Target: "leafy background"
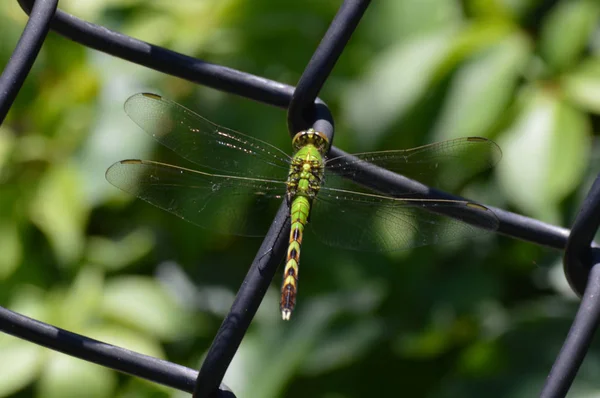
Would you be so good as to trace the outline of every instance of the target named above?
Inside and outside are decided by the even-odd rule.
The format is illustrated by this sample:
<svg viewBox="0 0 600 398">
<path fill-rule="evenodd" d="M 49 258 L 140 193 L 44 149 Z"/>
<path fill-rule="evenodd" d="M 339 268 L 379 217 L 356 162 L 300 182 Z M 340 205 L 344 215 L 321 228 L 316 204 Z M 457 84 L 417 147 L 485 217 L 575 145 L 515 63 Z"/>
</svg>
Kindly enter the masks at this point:
<svg viewBox="0 0 600 398">
<path fill-rule="evenodd" d="M 216 122 L 266 140 L 282 148 L 290 148 L 284 111 L 208 89 L 89 50 L 51 32 L 4 125 L 0 129 L 0 303 L 8 308 L 66 329 L 197 369 L 260 244 L 260 239 L 216 236 L 120 192 L 104 180 L 104 170 L 115 161 L 126 158 L 147 158 L 178 162 L 177 157 L 157 145 L 125 116 L 121 106 L 127 97 L 139 91 L 156 92 L 188 106 Z M 492 233 L 479 240 L 372 256 L 325 247 L 309 234 L 305 240 L 298 310 L 289 324 L 279 320 L 277 276 L 224 380 L 240 397 L 313 397 L 409 396 L 530 397 L 538 394 L 579 304 L 562 276 L 560 252 Z M 454 137 L 476 135 L 492 138 L 503 148 L 503 159 L 494 170 L 455 193 L 559 225 L 569 227 L 599 167 L 599 148 L 594 138 L 600 124 L 600 2 L 593 0 L 382 0 L 373 2 L 321 94 L 337 118 L 336 145 L 348 151 L 405 148 Z M 295 84 L 341 1 L 288 2 L 225 0 L 216 1 L 62 0 L 60 8 L 82 18 L 176 51 L 290 84 Z M 120 374 L 4 335 L 0 336 L 0 396 L 76 397 L 84 390 L 89 397 L 176 397 L 188 395 Z M 27 19 L 15 1 L 2 1 L 0 7 L 0 65 L 7 62 Z M 599 396 L 600 349 L 592 347 L 569 396 L 578 397 Z"/>
</svg>

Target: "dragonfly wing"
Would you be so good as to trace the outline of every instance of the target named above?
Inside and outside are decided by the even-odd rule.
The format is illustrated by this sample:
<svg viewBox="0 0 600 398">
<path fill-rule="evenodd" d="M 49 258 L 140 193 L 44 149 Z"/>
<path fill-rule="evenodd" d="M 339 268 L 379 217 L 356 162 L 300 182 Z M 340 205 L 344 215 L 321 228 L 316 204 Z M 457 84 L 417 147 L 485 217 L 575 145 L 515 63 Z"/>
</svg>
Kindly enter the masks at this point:
<svg viewBox="0 0 600 398">
<path fill-rule="evenodd" d="M 340 177 L 358 178 L 367 176 L 368 170 L 373 170 L 373 166 L 381 167 L 390 171 L 418 181 L 424 184 L 444 189 L 456 189 L 458 185 L 482 171 L 494 166 L 501 159 L 501 151 L 497 144 L 490 140 L 478 137 L 465 137 L 403 150 L 394 150 L 362 153 L 334 158 L 327 160 L 326 167 L 325 182 L 327 186 L 344 189 L 351 186 Z M 364 172 L 356 169 L 358 164 L 366 165 Z M 397 194 L 410 194 L 410 192 L 397 192 Z"/>
<path fill-rule="evenodd" d="M 289 169 L 289 156 L 279 149 L 265 142 L 238 132 L 225 128 L 213 123 L 190 110 L 174 102 L 153 94 L 141 93 L 130 97 L 125 104 L 125 111 L 134 122 L 160 143 L 191 162 L 214 171 L 241 176 L 276 178 L 285 178 L 286 174 Z"/>
<path fill-rule="evenodd" d="M 499 221 L 492 211 L 483 206 L 465 201 L 439 200 L 400 199 L 335 189 L 331 189 L 321 188 L 311 211 L 311 224 L 315 233 L 326 243 L 333 246 L 363 251 L 392 251 L 479 236 L 486 230 L 494 230 L 498 228 Z M 440 211 L 450 212 L 454 218 L 441 214 Z"/>
<path fill-rule="evenodd" d="M 106 171 L 106 178 L 111 184 L 185 220 L 218 233 L 225 233 L 244 236 L 263 236 L 268 229 L 269 215 L 275 213 L 285 195 L 286 185 L 284 181 L 267 180 L 210 174 L 151 161 L 137 160 L 124 160 L 114 164 Z M 253 211 L 246 211 L 249 207 Z"/>
</svg>

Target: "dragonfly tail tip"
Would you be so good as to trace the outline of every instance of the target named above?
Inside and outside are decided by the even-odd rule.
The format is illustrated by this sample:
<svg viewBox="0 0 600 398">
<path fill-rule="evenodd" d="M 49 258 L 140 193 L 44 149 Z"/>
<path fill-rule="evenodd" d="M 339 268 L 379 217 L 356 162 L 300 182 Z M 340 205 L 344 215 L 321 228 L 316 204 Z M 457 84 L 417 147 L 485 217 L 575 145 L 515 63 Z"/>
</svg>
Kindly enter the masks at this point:
<svg viewBox="0 0 600 398">
<path fill-rule="evenodd" d="M 291 310 L 287 309 L 283 309 L 282 312 L 282 319 L 287 321 L 290 320 L 291 312 Z"/>
</svg>

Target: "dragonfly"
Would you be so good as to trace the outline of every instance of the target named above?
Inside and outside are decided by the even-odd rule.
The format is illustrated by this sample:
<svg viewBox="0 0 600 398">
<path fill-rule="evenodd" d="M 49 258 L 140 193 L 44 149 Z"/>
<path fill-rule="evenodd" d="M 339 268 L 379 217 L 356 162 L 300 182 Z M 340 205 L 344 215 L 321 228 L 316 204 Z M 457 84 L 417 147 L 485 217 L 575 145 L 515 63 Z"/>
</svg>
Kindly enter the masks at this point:
<svg viewBox="0 0 600 398">
<path fill-rule="evenodd" d="M 281 317 L 288 321 L 296 305 L 300 252 L 305 229 L 309 222 L 314 233 L 326 244 L 347 249 L 378 252 L 398 250 L 477 236 L 484 230 L 496 230 L 499 222 L 494 213 L 484 206 L 464 200 L 425 199 L 412 191 L 377 193 L 351 181 L 366 174 L 370 167 L 378 167 L 429 185 L 449 180 L 457 180 L 456 175 L 469 177 L 492 166 L 500 159 L 501 151 L 493 141 L 478 137 L 465 137 L 408 149 L 361 153 L 345 156 L 328 158 L 329 141 L 323 133 L 310 129 L 296 133 L 292 141 L 293 155 L 289 155 L 275 146 L 256 138 L 215 124 L 181 105 L 155 94 L 142 93 L 131 96 L 125 103 L 125 111 L 134 122 L 157 141 L 194 165 L 190 168 L 147 160 L 130 159 L 117 162 L 106 171 L 106 178 L 111 184 L 183 219 L 215 232 L 244 236 L 264 236 L 268 226 L 255 220 L 273 214 L 284 199 L 289 207 L 291 226 L 280 297 Z M 474 211 L 477 216 L 476 226 L 468 222 Z M 443 212 L 456 214 L 452 217 L 443 216 Z"/>
</svg>

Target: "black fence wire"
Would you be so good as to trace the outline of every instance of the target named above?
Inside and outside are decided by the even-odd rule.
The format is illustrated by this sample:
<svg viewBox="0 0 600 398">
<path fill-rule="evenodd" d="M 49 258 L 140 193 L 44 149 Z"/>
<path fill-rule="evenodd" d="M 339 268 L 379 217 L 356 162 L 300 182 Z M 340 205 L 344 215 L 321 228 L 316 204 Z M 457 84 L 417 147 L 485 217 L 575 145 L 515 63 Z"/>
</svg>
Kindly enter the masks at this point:
<svg viewBox="0 0 600 398">
<path fill-rule="evenodd" d="M 4 119 L 33 64 L 49 29 L 83 45 L 155 70 L 236 95 L 288 110 L 288 127 L 291 134 L 311 126 L 333 139 L 333 118 L 326 105 L 317 95 L 369 4 L 369 0 L 348 0 L 344 1 L 295 88 L 291 86 L 222 66 L 213 64 L 135 39 L 82 20 L 57 9 L 57 0 L 17 0 L 30 18 L 11 58 L 0 77 L 0 123 Z M 283 202 L 238 292 L 232 307 L 217 333 L 199 372 L 162 360 L 140 354 L 63 330 L 0 307 L 0 329 L 6 333 L 91 362 L 191 393 L 197 398 L 212 396 L 223 397 L 235 396 L 221 382 L 269 286 L 285 250 L 289 229 L 289 212 L 287 204 Z M 583 299 L 569 334 L 540 395 L 545 398 L 565 396 L 586 353 L 598 323 L 600 312 L 600 273 L 597 266 L 600 256 L 593 238 L 600 223 L 600 183 L 597 179 L 585 201 L 571 231 L 497 208 L 489 207 L 499 219 L 498 233 L 564 251 L 564 271 L 572 287 Z M 359 178 L 356 182 L 384 193 L 411 191 L 423 198 L 438 199 L 461 199 L 401 176 L 356 162 Z M 475 226 L 481 219 L 474 207 L 467 220 Z M 330 157 L 347 155 L 333 145 L 330 150 Z M 445 211 L 450 218 L 460 215 Z M 461 212 L 461 220 L 467 216 Z"/>
</svg>

